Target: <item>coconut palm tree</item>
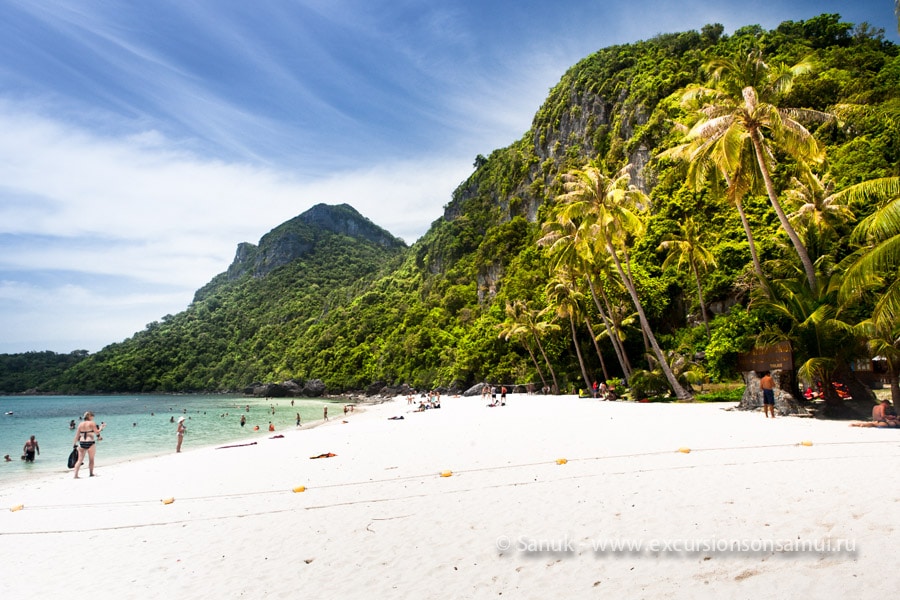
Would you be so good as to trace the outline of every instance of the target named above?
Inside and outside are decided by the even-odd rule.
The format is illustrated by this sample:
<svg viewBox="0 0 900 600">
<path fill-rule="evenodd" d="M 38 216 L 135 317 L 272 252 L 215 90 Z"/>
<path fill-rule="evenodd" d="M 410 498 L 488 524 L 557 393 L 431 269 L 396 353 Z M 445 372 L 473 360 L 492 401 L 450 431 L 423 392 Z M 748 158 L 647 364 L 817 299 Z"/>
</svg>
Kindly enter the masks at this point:
<svg viewBox="0 0 900 600">
<path fill-rule="evenodd" d="M 528 352 L 531 358 L 541 380 L 543 388 L 547 387 L 546 379 L 528 340 L 532 333 L 528 326 L 528 319 L 525 314 L 529 310 L 525 302 L 521 300 L 517 300 L 512 303 L 507 302 L 505 308 L 506 320 L 497 326 L 500 330 L 498 337 L 506 341 L 515 340 L 522 344 Z"/>
<path fill-rule="evenodd" d="M 593 271 L 599 258 L 594 254 L 592 240 L 585 238 L 585 230 L 578 228 L 572 220 L 559 219 L 546 222 L 542 225 L 543 236 L 538 241 L 538 245 L 547 247 L 551 260 L 551 269 L 555 271 L 561 268 L 569 269 L 583 276 L 587 284 L 595 305 L 610 339 L 626 380 L 630 377 L 631 367 L 619 337 L 613 333 L 615 324 L 608 315 L 608 301 L 606 311 L 598 298 L 598 291 L 605 300 L 605 291 L 602 284 Z M 601 352 L 597 346 L 598 356 L 601 362 L 605 377 L 609 379 Z M 596 347 L 597 345 L 592 326 L 589 328 Z"/>
<path fill-rule="evenodd" d="M 900 400 L 900 323 L 890 321 L 886 319 L 867 319 L 857 325 L 854 329 L 860 336 L 867 340 L 867 346 L 871 355 L 882 357 L 886 360 L 892 404 L 897 407 Z"/>
<path fill-rule="evenodd" d="M 849 258 L 850 264 L 843 276 L 841 298 L 845 301 L 855 298 L 876 287 L 881 291 L 873 312 L 874 319 L 891 323 L 900 322 L 900 280 L 897 276 L 900 269 L 900 176 L 872 180 L 851 186 L 836 194 L 839 200 L 862 201 L 880 198 L 881 204 L 878 209 L 859 223 L 853 233 L 852 239 L 862 247 Z"/>
<path fill-rule="evenodd" d="M 606 176 L 597 167 L 589 166 L 584 169 L 571 171 L 563 176 L 564 193 L 557 197 L 556 219 L 570 220 L 588 233 L 584 237 L 591 240 L 597 253 L 604 250 L 612 259 L 619 278 L 625 287 L 637 311 L 642 330 L 646 336 L 676 397 L 682 400 L 689 400 L 693 397 L 679 383 L 672 372 L 650 326 L 632 278 L 630 260 L 627 245 L 630 236 L 640 235 L 644 229 L 641 214 L 649 204 L 647 196 L 630 183 L 629 167 L 625 167 L 613 178 Z"/>
<path fill-rule="evenodd" d="M 837 269 L 825 268 L 820 273 L 821 285 L 819 290 L 815 293 L 797 279 L 786 279 L 773 282 L 774 295 L 760 300 L 756 305 L 768 314 L 769 326 L 758 336 L 757 345 L 765 346 L 784 341 L 790 342 L 799 364 L 797 375 L 805 381 L 821 381 L 825 383 L 825 402 L 830 407 L 842 402 L 829 382 L 845 379 L 849 374 L 849 365 L 860 353 L 859 339 L 845 315 L 845 306 L 838 302 L 840 280 Z"/>
<path fill-rule="evenodd" d="M 734 158 L 728 150 L 740 145 L 738 141 L 723 136 L 715 140 L 711 140 L 695 137 L 686 142 L 661 153 L 660 157 L 683 161 L 688 166 L 686 181 L 690 188 L 697 191 L 710 183 L 710 193 L 724 198 L 736 208 L 748 243 L 753 269 L 761 286 L 770 293 L 768 281 L 764 273 L 749 220 L 743 207 L 743 200 L 745 196 L 761 187 L 757 173 L 755 158 L 748 153 Z M 701 106 L 693 96 L 683 96 L 682 105 L 690 108 L 693 115 L 701 114 Z M 685 138 L 691 129 L 676 122 L 675 127 Z M 725 188 L 720 184 L 723 179 L 725 183 Z"/>
<path fill-rule="evenodd" d="M 818 163 L 824 159 L 824 149 L 808 130 L 799 122 L 800 118 L 823 120 L 831 116 L 819 111 L 777 107 L 779 97 L 790 90 L 795 77 L 811 71 L 811 62 L 803 61 L 791 67 L 779 66 L 772 68 L 764 60 L 759 50 L 752 50 L 745 56 L 734 59 L 716 59 L 707 64 L 706 68 L 710 74 L 710 85 L 688 88 L 682 98 L 685 107 L 700 106 L 699 119 L 687 133 L 687 142 L 696 141 L 701 156 L 716 155 L 712 163 L 734 183 L 736 174 L 746 162 L 748 155 L 754 159 L 769 199 L 782 227 L 796 250 L 811 289 L 815 290 L 817 283 L 815 267 L 804 244 L 791 224 L 779 201 L 771 175 L 775 162 L 775 152 L 780 151 L 799 162 Z"/>
<path fill-rule="evenodd" d="M 572 339 L 585 385 L 587 390 L 591 390 L 591 384 L 581 351 L 575 324 L 583 313 L 582 305 L 583 301 L 583 295 L 577 289 L 571 272 L 564 269 L 558 271 L 547 285 L 546 292 L 547 299 L 554 308 L 557 316 L 568 320 Z"/>
<path fill-rule="evenodd" d="M 549 307 L 541 310 L 534 309 L 524 302 L 524 308 L 519 310 L 518 315 L 519 323 L 524 329 L 534 340 L 540 352 L 551 375 L 553 382 L 553 393 L 559 393 L 559 387 L 556 374 L 548 357 L 541 341 L 543 337 L 552 332 L 558 331 L 560 329 L 558 325 L 543 320 L 543 317 L 550 312 Z"/>
<path fill-rule="evenodd" d="M 702 243 L 702 234 L 692 217 L 686 217 L 680 226 L 680 235 L 669 235 L 669 239 L 662 241 L 658 247 L 659 251 L 669 252 L 662 265 L 664 269 L 676 262 L 676 268 L 680 269 L 683 265 L 687 265 L 696 283 L 701 312 L 708 338 L 710 337 L 709 320 L 703 296 L 700 272 L 716 266 L 716 261 L 712 254 Z"/>
<path fill-rule="evenodd" d="M 791 187 L 785 191 L 785 204 L 792 211 L 788 216 L 814 258 L 828 253 L 830 243 L 839 240 L 846 224 L 854 220 L 854 212 L 843 202 L 843 197 L 835 194 L 833 183 L 827 175 L 821 179 L 807 167 L 801 165 L 801 175 L 791 179 Z"/>
</svg>

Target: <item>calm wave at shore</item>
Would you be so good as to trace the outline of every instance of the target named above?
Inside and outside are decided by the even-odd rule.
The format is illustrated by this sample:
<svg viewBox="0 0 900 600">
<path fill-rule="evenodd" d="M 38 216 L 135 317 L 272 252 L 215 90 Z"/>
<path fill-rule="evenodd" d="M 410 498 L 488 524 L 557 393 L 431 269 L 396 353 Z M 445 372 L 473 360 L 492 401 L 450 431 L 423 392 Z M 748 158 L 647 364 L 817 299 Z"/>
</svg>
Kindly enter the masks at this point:
<svg viewBox="0 0 900 600">
<path fill-rule="evenodd" d="M 185 416 L 187 429 L 183 450 L 269 435 L 269 421 L 277 431 L 296 428 L 296 413 L 300 413 L 304 426 L 323 420 L 323 407 L 328 406 L 332 418 L 342 414 L 342 402 L 319 399 L 310 399 L 292 398 L 251 398 L 227 395 L 153 395 L 123 396 L 0 396 L 0 481 L 9 482 L 67 470 L 66 461 L 73 444 L 74 432 L 68 428 L 71 420 L 78 424 L 84 412 L 89 410 L 95 413 L 95 421 L 107 423 L 98 447 L 96 464 L 100 466 L 137 458 L 174 452 L 176 439 L 176 422 L 179 416 Z M 33 464 L 21 460 L 23 445 L 31 435 L 36 436 L 41 452 Z M 247 418 L 243 428 L 239 423 L 242 414 Z M 3 461 L 2 456 L 8 454 L 12 462 Z"/>
</svg>

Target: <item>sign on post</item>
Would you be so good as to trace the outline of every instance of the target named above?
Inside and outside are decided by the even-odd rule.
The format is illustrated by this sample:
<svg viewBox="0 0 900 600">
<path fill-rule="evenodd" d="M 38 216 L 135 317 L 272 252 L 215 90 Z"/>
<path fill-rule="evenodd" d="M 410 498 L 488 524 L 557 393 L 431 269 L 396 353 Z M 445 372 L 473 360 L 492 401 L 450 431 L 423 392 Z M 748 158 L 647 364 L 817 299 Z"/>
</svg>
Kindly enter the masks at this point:
<svg viewBox="0 0 900 600">
<path fill-rule="evenodd" d="M 793 370 L 792 348 L 789 342 L 780 342 L 774 345 L 756 348 L 748 352 L 738 354 L 738 368 L 740 372 L 755 371 L 759 372 L 781 370 Z"/>
</svg>

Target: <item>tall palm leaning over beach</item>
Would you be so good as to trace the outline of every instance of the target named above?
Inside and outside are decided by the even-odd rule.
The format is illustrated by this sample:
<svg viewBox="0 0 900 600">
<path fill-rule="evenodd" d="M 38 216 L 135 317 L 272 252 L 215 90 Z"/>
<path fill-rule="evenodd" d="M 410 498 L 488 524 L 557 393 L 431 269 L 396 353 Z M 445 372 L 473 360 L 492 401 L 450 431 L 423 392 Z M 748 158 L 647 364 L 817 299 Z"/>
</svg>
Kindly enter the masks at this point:
<svg viewBox="0 0 900 600">
<path fill-rule="evenodd" d="M 605 300 L 606 296 L 602 281 L 597 280 L 597 256 L 593 253 L 592 241 L 583 237 L 586 232 L 571 221 L 557 218 L 542 224 L 542 236 L 538 241 L 538 245 L 548 248 L 551 264 L 551 271 L 557 271 L 564 268 L 576 273 L 584 278 L 612 345 L 626 380 L 630 378 L 631 372 L 630 364 L 618 337 L 615 333 L 614 324 L 598 297 L 598 292 Z M 591 325 L 589 329 L 603 369 L 605 380 L 609 379 L 604 360 Z"/>
<path fill-rule="evenodd" d="M 794 78 L 812 70 L 811 62 L 803 61 L 791 67 L 783 66 L 771 67 L 764 61 L 760 50 L 752 50 L 744 56 L 734 59 L 715 59 L 705 66 L 711 77 L 709 85 L 689 88 L 683 93 L 683 105 L 690 107 L 699 105 L 698 119 L 686 136 L 688 144 L 696 140 L 698 148 L 708 148 L 717 154 L 715 164 L 732 182 L 749 154 L 754 158 L 768 197 L 781 225 L 796 250 L 811 290 L 815 290 L 817 285 L 815 267 L 804 244 L 790 222 L 778 199 L 771 174 L 777 150 L 802 163 L 820 163 L 824 158 L 824 148 L 797 119 L 824 120 L 831 117 L 821 111 L 778 107 L 775 102 L 791 89 Z"/>
<path fill-rule="evenodd" d="M 683 388 L 674 375 L 650 326 L 631 276 L 630 258 L 626 244 L 630 238 L 641 234 L 644 224 L 640 214 L 649 206 L 649 198 L 630 182 L 629 166 L 624 167 L 614 178 L 604 175 L 597 167 L 588 166 L 581 170 L 573 170 L 563 176 L 565 192 L 556 198 L 557 205 L 555 211 L 556 218 L 571 221 L 588 232 L 583 238 L 593 240 L 596 254 L 607 253 L 613 260 L 618 276 L 628 292 L 637 312 L 642 329 L 647 338 L 671 389 L 679 400 L 692 400 L 691 394 Z"/>
<path fill-rule="evenodd" d="M 756 170 L 755 160 L 745 152 L 741 160 L 734 165 L 726 150 L 739 146 L 739 143 L 726 141 L 726 135 L 714 141 L 693 138 L 660 154 L 660 158 L 670 158 L 684 162 L 687 166 L 686 182 L 690 189 L 700 192 L 708 183 L 714 198 L 724 198 L 736 207 L 747 240 L 753 269 L 762 288 L 771 296 L 771 288 L 762 268 L 753 233 L 746 213 L 743 207 L 743 198 L 756 188 L 758 177 L 753 177 Z M 693 115 L 699 114 L 699 105 L 689 106 L 696 102 L 683 97 L 682 104 Z M 675 127 L 681 135 L 686 136 L 690 128 L 676 122 Z M 723 191 L 721 184 L 723 178 L 726 183 Z"/>
<path fill-rule="evenodd" d="M 583 295 L 579 292 L 572 272 L 568 269 L 559 269 L 546 287 L 546 296 L 550 304 L 555 310 L 557 318 L 566 318 L 570 325 L 570 332 L 585 385 L 587 390 L 591 389 L 591 384 L 584 361 L 579 342 L 575 322 L 580 319 L 583 313 Z"/>
</svg>

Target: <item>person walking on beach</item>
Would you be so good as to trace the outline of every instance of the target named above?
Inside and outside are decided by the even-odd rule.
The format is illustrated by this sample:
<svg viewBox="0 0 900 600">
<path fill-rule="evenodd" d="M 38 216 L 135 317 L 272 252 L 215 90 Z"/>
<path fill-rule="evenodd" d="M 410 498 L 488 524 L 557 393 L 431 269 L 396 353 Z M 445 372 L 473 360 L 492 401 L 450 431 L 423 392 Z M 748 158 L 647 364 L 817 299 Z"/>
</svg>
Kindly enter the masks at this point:
<svg viewBox="0 0 900 600">
<path fill-rule="evenodd" d="M 40 454 L 39 446 L 36 440 L 34 435 L 32 435 L 29 440 L 26 441 L 23 448 L 24 458 L 26 462 L 33 462 L 35 458 L 35 453 Z"/>
<path fill-rule="evenodd" d="M 83 420 L 77 428 L 74 442 L 78 447 L 78 458 L 75 464 L 74 471 L 74 478 L 79 478 L 79 470 L 86 453 L 89 459 L 89 472 L 91 477 L 95 476 L 93 472 L 94 468 L 96 448 L 95 443 L 96 443 L 95 436 L 98 440 L 102 429 L 105 428 L 105 423 L 101 422 L 99 426 L 93 421 L 94 415 L 92 412 L 88 411 L 83 415 Z"/>
<path fill-rule="evenodd" d="M 325 406 L 323 408 L 323 417 L 325 421 L 328 421 L 328 408 L 329 407 Z"/>
<path fill-rule="evenodd" d="M 184 423 L 185 417 L 181 416 L 183 417 L 179 417 L 177 424 L 177 441 L 176 452 L 180 454 L 183 440 L 186 429 Z"/>
<path fill-rule="evenodd" d="M 301 416 L 299 412 L 296 415 L 296 425 L 298 428 L 301 427 Z"/>
<path fill-rule="evenodd" d="M 775 418 L 775 400 L 774 391 L 775 383 L 769 371 L 765 371 L 762 378 L 760 380 L 760 386 L 763 396 L 763 402 L 764 414 L 766 418 L 769 418 L 769 414 L 771 411 L 771 418 Z"/>
</svg>

